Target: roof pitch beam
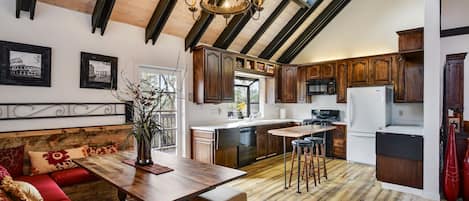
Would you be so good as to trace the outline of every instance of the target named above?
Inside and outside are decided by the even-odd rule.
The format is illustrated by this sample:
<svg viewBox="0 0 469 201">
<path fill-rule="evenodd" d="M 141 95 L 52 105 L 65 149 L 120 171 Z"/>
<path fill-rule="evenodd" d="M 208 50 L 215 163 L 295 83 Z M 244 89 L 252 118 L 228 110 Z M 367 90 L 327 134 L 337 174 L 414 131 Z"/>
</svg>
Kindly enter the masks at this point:
<svg viewBox="0 0 469 201">
<path fill-rule="evenodd" d="M 213 20 L 215 16 L 204 11 L 202 11 L 199 17 L 196 21 L 187 35 L 185 39 L 185 50 L 191 49 L 195 47 L 198 43 L 209 26 Z M 217 1 L 218 5 L 222 4 L 225 0 L 210 0 L 211 3 L 215 1 Z"/>
<path fill-rule="evenodd" d="M 337 0 L 331 2 L 321 13 L 306 29 L 289 47 L 282 55 L 278 60 L 279 62 L 286 63 L 290 63 L 308 44 L 310 42 L 336 17 L 351 0 Z"/>
<path fill-rule="evenodd" d="M 145 31 L 145 43 L 148 43 L 151 39 L 153 45 L 155 44 L 165 25 L 175 6 L 177 2 L 177 0 L 160 0 L 156 7 L 148 24 Z"/>
<path fill-rule="evenodd" d="M 266 47 L 261 53 L 258 57 L 265 59 L 271 59 L 271 58 L 280 48 L 293 34 L 304 22 L 316 9 L 322 2 L 324 0 L 316 0 L 311 8 L 302 8 L 297 11 L 297 12 L 281 30 L 274 38 Z"/>
<path fill-rule="evenodd" d="M 278 6 L 276 8 L 261 26 L 257 31 L 251 38 L 243 48 L 241 51 L 241 53 L 245 54 L 249 52 L 249 51 L 262 36 L 266 31 L 278 17 L 282 12 L 288 5 L 290 1 L 291 0 L 282 0 Z"/>
<path fill-rule="evenodd" d="M 92 33 L 95 33 L 96 29 L 99 28 L 101 29 L 101 35 L 103 35 L 107 26 L 108 22 L 114 6 L 115 2 L 115 0 L 97 0 L 92 14 Z"/>
<path fill-rule="evenodd" d="M 219 36 L 213 45 L 215 47 L 223 49 L 227 49 L 252 17 L 252 13 L 255 11 L 255 7 L 253 6 L 245 13 L 239 14 L 233 17 L 231 21 L 230 21 L 228 25 Z"/>
</svg>

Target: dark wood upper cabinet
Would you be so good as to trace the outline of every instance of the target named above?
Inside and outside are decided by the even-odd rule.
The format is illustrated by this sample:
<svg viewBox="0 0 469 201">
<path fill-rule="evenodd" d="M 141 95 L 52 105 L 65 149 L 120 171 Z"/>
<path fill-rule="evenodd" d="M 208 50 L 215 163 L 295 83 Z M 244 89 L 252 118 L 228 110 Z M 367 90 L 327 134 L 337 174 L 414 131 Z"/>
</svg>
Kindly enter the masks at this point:
<svg viewBox="0 0 469 201">
<path fill-rule="evenodd" d="M 317 79 L 321 79 L 321 66 L 319 65 L 313 65 L 315 66 L 311 66 L 307 68 L 307 74 L 306 79 L 309 80 Z"/>
<path fill-rule="evenodd" d="M 231 54 L 223 53 L 222 56 L 222 80 L 221 80 L 223 88 L 222 89 L 222 98 L 224 102 L 233 102 L 234 100 L 234 75 L 236 62 L 235 60 L 235 56 Z"/>
<path fill-rule="evenodd" d="M 206 103 L 234 102 L 234 82 L 235 58 L 233 55 L 223 53 L 219 51 L 205 48 L 199 48 L 194 50 L 193 56 L 194 62 L 194 102 L 199 104 Z"/>
<path fill-rule="evenodd" d="M 221 91 L 220 83 L 222 79 L 221 77 L 222 73 L 221 57 L 221 53 L 217 51 L 206 50 L 205 56 L 204 75 L 205 73 L 204 85 L 205 87 L 204 102 L 211 103 L 216 103 L 220 102 L 222 98 Z"/>
<path fill-rule="evenodd" d="M 368 58 L 362 58 L 360 59 L 354 59 L 349 62 L 348 77 L 349 86 L 354 87 L 364 86 L 368 86 L 369 84 L 369 62 Z"/>
<path fill-rule="evenodd" d="M 348 61 L 338 61 L 337 64 L 336 75 L 336 79 L 337 91 L 336 89 L 337 94 L 337 98 L 336 102 L 339 103 L 345 103 L 347 102 L 347 98 L 348 78 L 348 65 L 349 65 Z"/>
<path fill-rule="evenodd" d="M 386 56 L 381 56 L 371 57 L 370 60 L 369 77 L 370 75 L 369 81 L 371 85 L 387 85 L 392 84 L 392 67 L 393 69 L 397 65 L 395 60 L 396 60 L 394 55 L 384 55 Z"/>
<path fill-rule="evenodd" d="M 399 36 L 399 52 L 419 51 L 423 51 L 424 45 L 424 29 L 422 28 L 415 28 L 417 29 L 413 29 L 396 32 Z"/>
<path fill-rule="evenodd" d="M 280 93 L 281 98 L 280 98 L 282 103 L 296 103 L 297 101 L 297 67 L 295 66 L 282 66 L 281 71 L 281 95 Z"/>
<path fill-rule="evenodd" d="M 307 67 L 298 67 L 297 74 L 297 102 L 300 103 L 307 103 L 308 101 L 307 91 L 306 86 Z"/>
<path fill-rule="evenodd" d="M 336 64 L 336 62 L 332 62 L 330 63 L 326 63 L 321 65 L 321 78 L 324 79 L 335 78 Z"/>
<path fill-rule="evenodd" d="M 424 69 L 423 60 L 423 51 L 420 56 L 416 55 L 410 56 L 400 56 L 398 61 L 399 65 L 398 65 L 395 78 L 394 93 L 394 101 L 399 103 L 410 102 L 423 102 Z"/>
</svg>

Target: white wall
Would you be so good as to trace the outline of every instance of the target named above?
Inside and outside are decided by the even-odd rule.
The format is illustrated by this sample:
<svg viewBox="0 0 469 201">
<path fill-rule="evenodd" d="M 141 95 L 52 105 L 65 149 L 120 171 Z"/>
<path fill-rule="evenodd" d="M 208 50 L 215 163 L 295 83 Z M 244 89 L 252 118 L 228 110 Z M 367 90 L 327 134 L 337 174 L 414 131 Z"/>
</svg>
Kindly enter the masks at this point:
<svg viewBox="0 0 469 201">
<path fill-rule="evenodd" d="M 133 80 L 137 75 L 138 66 L 143 65 L 159 66 L 184 69 L 188 60 L 192 60 L 191 53 L 184 53 L 184 39 L 164 34 L 161 34 L 156 45 L 144 44 L 144 29 L 126 24 L 110 21 L 104 36 L 98 35 L 99 29 L 95 34 L 91 34 L 91 15 L 61 8 L 39 2 L 37 3 L 35 20 L 31 21 L 28 13 L 23 13 L 20 19 L 15 19 L 15 1 L 7 0 L 0 2 L 0 36 L 0 40 L 50 47 L 52 48 L 52 65 L 51 87 L 33 87 L 0 85 L 0 103 L 38 102 L 118 102 L 108 90 L 84 89 L 79 88 L 80 74 L 80 55 L 81 51 L 118 57 L 118 66 L 119 72 L 123 71 L 128 79 Z M 0 121 L 0 132 L 10 129 L 35 129 L 93 125 L 98 124 L 114 124 L 123 122 L 123 118 L 77 118 L 62 120 L 42 120 Z M 122 77 L 119 77 L 118 89 L 122 89 L 124 85 Z"/>
<path fill-rule="evenodd" d="M 469 9 L 469 1 L 465 0 L 442 0 L 441 3 L 441 15 L 442 13 L 441 22 L 441 28 L 444 29 L 449 29 L 467 26 L 469 26 L 468 16 L 469 14 L 467 10 L 468 7 Z"/>
<path fill-rule="evenodd" d="M 424 0 L 357 0 L 349 3 L 305 48 L 293 61 L 295 63 L 302 63 L 365 56 L 384 53 L 397 52 L 398 48 L 398 40 L 397 31 L 418 27 L 422 27 L 424 22 Z"/>
</svg>

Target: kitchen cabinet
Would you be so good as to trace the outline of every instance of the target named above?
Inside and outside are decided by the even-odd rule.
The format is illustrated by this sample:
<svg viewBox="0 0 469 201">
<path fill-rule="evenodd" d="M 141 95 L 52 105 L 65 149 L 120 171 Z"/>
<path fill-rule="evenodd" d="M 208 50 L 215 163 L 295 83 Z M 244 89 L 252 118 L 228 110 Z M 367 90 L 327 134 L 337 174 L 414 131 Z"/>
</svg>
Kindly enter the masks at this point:
<svg viewBox="0 0 469 201">
<path fill-rule="evenodd" d="M 394 97 L 394 101 L 398 103 L 413 102 L 423 102 L 424 78 L 424 71 L 423 52 L 418 53 L 403 55 L 399 56 L 398 66 L 395 72 Z"/>
<path fill-rule="evenodd" d="M 278 90 L 278 98 L 279 102 L 284 103 L 296 103 L 297 101 L 297 67 L 295 66 L 283 66 L 279 69 L 279 73 L 277 74 L 278 86 L 277 84 Z"/>
<path fill-rule="evenodd" d="M 337 127 L 336 128 L 332 133 L 332 139 L 333 149 L 332 153 L 334 157 L 344 159 L 346 159 L 346 140 L 347 142 L 346 133 L 347 133 L 345 125 L 333 125 Z"/>
<path fill-rule="evenodd" d="M 237 146 L 217 147 L 216 136 L 215 132 L 198 130 L 192 130 L 191 140 L 192 142 L 192 150 L 191 159 L 202 162 L 211 164 L 215 164 L 227 167 L 236 168 L 238 167 L 238 151 Z"/>
<path fill-rule="evenodd" d="M 328 79 L 334 78 L 335 76 L 336 65 L 335 62 L 331 62 L 327 63 L 323 63 L 315 65 L 309 66 L 307 67 L 307 71 L 306 80 Z"/>
<path fill-rule="evenodd" d="M 354 59 L 350 60 L 349 65 L 348 74 L 348 78 L 349 86 L 353 87 L 368 86 L 369 84 L 369 62 L 368 58 L 361 58 L 357 59 Z"/>
<path fill-rule="evenodd" d="M 319 65 L 312 65 L 314 66 L 307 67 L 307 80 L 321 79 L 321 66 Z"/>
<path fill-rule="evenodd" d="M 298 67 L 297 76 L 297 102 L 300 103 L 305 103 L 310 102 L 309 100 L 309 96 L 307 96 L 307 91 L 306 84 L 307 78 L 306 80 L 307 74 L 307 67 Z"/>
<path fill-rule="evenodd" d="M 268 125 L 258 126 L 256 127 L 257 145 L 257 158 L 258 160 L 283 153 L 283 138 L 279 136 L 275 136 L 267 132 L 270 130 L 274 129 L 278 129 L 293 126 L 290 124 L 274 124 L 272 125 Z M 292 150 L 291 141 L 295 139 L 292 138 L 287 138 L 286 141 L 286 145 L 287 151 L 291 151 Z"/>
<path fill-rule="evenodd" d="M 337 62 L 336 75 L 336 84 L 337 88 L 336 93 L 337 91 L 337 97 L 336 102 L 339 103 L 345 103 L 347 102 L 347 98 L 348 78 L 348 61 L 339 61 Z"/>
<path fill-rule="evenodd" d="M 223 53 L 219 51 L 206 48 L 199 48 L 194 50 L 193 56 L 194 64 L 194 102 L 199 104 L 206 103 L 211 103 L 234 102 L 234 77 L 235 59 L 232 55 Z"/>
<path fill-rule="evenodd" d="M 234 100 L 234 75 L 236 62 L 235 57 L 233 54 L 226 53 L 222 53 L 222 67 L 221 72 L 222 70 L 221 80 L 222 88 L 221 93 L 222 101 L 225 102 L 233 102 Z"/>
<path fill-rule="evenodd" d="M 423 137 L 414 135 L 409 135 L 389 133 L 382 133 L 378 132 L 376 140 L 376 176 L 379 181 L 422 189 L 423 187 Z"/>
<path fill-rule="evenodd" d="M 399 52 L 403 53 L 404 52 L 423 51 L 424 45 L 424 29 L 422 28 L 417 28 L 415 29 L 405 30 L 397 32 L 397 33 L 399 37 L 399 43 L 398 41 L 399 47 Z"/>
<path fill-rule="evenodd" d="M 388 85 L 392 84 L 392 69 L 395 68 L 396 64 L 396 59 L 394 55 L 386 55 L 382 56 L 378 56 L 372 57 L 370 59 L 370 68 L 369 77 L 370 75 L 369 81 L 371 85 Z"/>
<path fill-rule="evenodd" d="M 335 78 L 336 64 L 336 62 L 329 62 L 331 63 L 326 63 L 321 65 L 321 79 L 330 79 Z"/>
<path fill-rule="evenodd" d="M 214 162 L 214 134 L 213 132 L 209 132 L 196 130 L 192 130 L 191 140 L 192 142 L 192 154 L 191 158 L 194 160 L 205 163 L 213 164 Z"/>
</svg>

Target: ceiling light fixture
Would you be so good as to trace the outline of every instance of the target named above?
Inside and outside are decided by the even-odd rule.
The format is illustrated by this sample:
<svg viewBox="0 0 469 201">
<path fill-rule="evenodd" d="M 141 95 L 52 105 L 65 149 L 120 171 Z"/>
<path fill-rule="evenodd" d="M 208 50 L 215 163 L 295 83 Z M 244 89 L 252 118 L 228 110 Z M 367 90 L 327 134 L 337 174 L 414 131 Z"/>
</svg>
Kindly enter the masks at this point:
<svg viewBox="0 0 469 201">
<path fill-rule="evenodd" d="M 222 15 L 228 23 L 228 20 L 231 16 L 241 14 L 241 13 L 252 12 L 251 15 L 254 20 L 258 20 L 260 17 L 260 13 L 263 9 L 263 4 L 264 0 L 204 0 L 185 0 L 186 5 L 187 5 L 190 12 L 192 12 L 194 20 L 197 19 L 196 14 L 199 10 L 198 5 L 204 11 L 211 14 L 218 15 Z M 254 13 L 258 13 L 257 17 Z M 255 9 L 250 9 L 253 7 Z"/>
</svg>

